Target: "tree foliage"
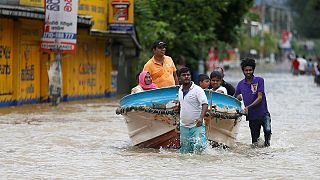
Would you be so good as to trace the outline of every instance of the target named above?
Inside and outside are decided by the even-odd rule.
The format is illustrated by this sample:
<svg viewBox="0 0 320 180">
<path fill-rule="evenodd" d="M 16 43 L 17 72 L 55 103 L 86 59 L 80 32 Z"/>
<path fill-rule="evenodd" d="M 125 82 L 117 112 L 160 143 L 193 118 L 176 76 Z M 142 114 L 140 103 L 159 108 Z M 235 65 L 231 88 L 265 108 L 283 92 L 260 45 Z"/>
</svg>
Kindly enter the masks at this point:
<svg viewBox="0 0 320 180">
<path fill-rule="evenodd" d="M 135 23 L 137 30 L 139 39 L 143 49 L 151 56 L 150 46 L 153 41 L 157 39 L 161 39 L 167 41 L 167 52 L 177 61 L 180 57 L 184 57 L 189 62 L 195 61 L 206 56 L 207 49 L 218 41 L 222 41 L 228 43 L 233 43 L 237 41 L 237 36 L 238 28 L 241 24 L 244 16 L 252 5 L 253 0 L 172 0 L 168 1 L 162 0 L 135 0 Z M 142 56 L 145 58 L 146 54 Z"/>
<path fill-rule="evenodd" d="M 294 22 L 295 27 L 300 35 L 301 35 L 308 38 L 320 38 L 320 34 L 318 33 L 320 30 L 320 23 L 319 25 L 320 19 L 320 1 L 318 0 L 289 0 L 288 3 L 290 7 L 294 12 L 293 14 Z"/>
</svg>

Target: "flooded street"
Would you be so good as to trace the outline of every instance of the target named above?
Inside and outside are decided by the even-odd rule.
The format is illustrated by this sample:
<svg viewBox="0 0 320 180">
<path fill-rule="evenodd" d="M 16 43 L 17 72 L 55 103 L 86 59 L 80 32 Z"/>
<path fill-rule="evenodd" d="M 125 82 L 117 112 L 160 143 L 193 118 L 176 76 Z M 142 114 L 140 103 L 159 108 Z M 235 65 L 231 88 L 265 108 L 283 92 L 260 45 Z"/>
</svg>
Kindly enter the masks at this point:
<svg viewBox="0 0 320 180">
<path fill-rule="evenodd" d="M 114 113 L 118 103 L 119 99 L 110 99 L 63 103 L 56 107 L 45 104 L 14 107 L 0 108 L 0 169 L 1 179 L 199 179 L 258 179 L 320 179 L 320 122 L 320 87 L 317 87 L 310 76 L 293 76 L 287 72 L 274 72 L 262 73 L 257 69 L 255 75 L 264 77 L 268 104 L 272 120 L 272 133 L 271 146 L 267 148 L 250 148 L 251 139 L 248 122 L 242 120 L 236 147 L 228 150 L 208 148 L 202 155 L 190 154 L 180 154 L 173 150 L 166 150 L 140 149 L 132 146 L 123 117 Z M 236 71 L 226 71 L 226 80 L 234 84 L 243 78 L 240 68 Z"/>
</svg>

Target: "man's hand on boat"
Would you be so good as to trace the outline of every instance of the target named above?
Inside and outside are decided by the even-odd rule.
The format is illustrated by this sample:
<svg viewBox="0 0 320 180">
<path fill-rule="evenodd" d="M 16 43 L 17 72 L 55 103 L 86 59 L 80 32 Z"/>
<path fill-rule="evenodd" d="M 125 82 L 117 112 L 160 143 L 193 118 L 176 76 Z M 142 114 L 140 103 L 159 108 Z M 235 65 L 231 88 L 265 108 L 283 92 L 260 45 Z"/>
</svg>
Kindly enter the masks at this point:
<svg viewBox="0 0 320 180">
<path fill-rule="evenodd" d="M 199 118 L 195 120 L 197 128 L 198 127 L 200 127 L 201 126 L 203 122 L 203 118 Z"/>
<path fill-rule="evenodd" d="M 245 114 L 248 114 L 248 107 L 245 107 L 244 110 Z"/>
</svg>

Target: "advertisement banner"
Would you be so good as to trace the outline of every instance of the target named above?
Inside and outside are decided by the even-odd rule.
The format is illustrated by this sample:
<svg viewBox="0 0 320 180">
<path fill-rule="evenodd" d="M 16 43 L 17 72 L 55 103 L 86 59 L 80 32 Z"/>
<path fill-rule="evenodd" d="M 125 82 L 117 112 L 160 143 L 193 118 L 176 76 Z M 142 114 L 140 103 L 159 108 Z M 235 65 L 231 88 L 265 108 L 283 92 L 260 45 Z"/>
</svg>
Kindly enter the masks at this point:
<svg viewBox="0 0 320 180">
<path fill-rule="evenodd" d="M 131 32 L 133 31 L 134 13 L 134 4 L 133 0 L 110 0 L 109 3 L 109 12 L 108 10 L 109 16 L 109 22 L 108 29 L 111 31 L 116 31 Z"/>
<path fill-rule="evenodd" d="M 47 52 L 60 52 L 65 54 L 68 53 L 75 53 L 76 49 L 77 17 L 78 4 L 78 0 L 46 0 L 45 5 L 45 22 L 42 39 L 41 40 L 41 50 Z"/>
<path fill-rule="evenodd" d="M 291 44 L 292 34 L 290 32 L 286 31 L 282 31 L 281 35 L 281 39 L 279 43 L 280 48 L 288 50 L 292 49 L 291 48 Z"/>
</svg>

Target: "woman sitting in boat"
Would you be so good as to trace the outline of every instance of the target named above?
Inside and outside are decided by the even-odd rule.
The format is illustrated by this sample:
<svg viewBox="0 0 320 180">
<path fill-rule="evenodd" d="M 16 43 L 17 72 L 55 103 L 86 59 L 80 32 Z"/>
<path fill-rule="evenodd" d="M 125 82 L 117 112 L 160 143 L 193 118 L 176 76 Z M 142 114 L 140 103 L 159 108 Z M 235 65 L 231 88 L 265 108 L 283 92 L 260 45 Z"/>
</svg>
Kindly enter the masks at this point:
<svg viewBox="0 0 320 180">
<path fill-rule="evenodd" d="M 212 90 L 216 92 L 223 93 L 221 94 L 226 94 L 227 96 L 227 89 L 225 87 L 221 86 L 222 80 L 222 74 L 218 71 L 213 71 L 210 75 L 210 83 L 212 87 Z"/>
<path fill-rule="evenodd" d="M 139 83 L 136 87 L 132 88 L 131 93 L 131 94 L 141 92 L 146 90 L 155 89 L 157 88 L 156 84 L 152 83 L 152 79 L 149 72 L 145 71 L 142 71 L 139 76 Z"/>
</svg>

